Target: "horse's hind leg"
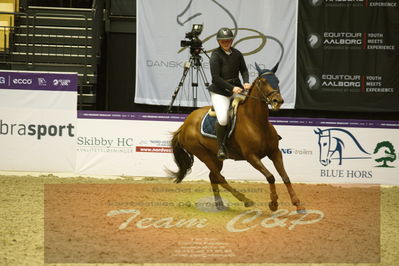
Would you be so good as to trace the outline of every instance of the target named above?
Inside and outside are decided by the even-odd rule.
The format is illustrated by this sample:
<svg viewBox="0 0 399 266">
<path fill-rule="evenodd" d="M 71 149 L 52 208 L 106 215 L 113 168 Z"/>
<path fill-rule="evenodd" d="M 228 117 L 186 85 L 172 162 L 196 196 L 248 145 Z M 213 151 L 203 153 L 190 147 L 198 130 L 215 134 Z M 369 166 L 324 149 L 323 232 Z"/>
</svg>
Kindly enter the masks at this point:
<svg viewBox="0 0 399 266">
<path fill-rule="evenodd" d="M 210 171 L 210 175 L 209 175 L 216 202 L 216 204 L 219 198 L 221 202 L 218 185 L 220 185 L 227 190 L 240 201 L 243 202 L 246 207 L 250 207 L 250 206 L 254 205 L 254 202 L 246 197 L 245 195 L 239 192 L 229 185 L 226 180 L 221 174 L 220 172 L 222 168 L 223 164 L 215 156 L 211 156 L 209 152 L 205 150 L 204 152 L 197 152 L 196 156 L 207 166 Z"/>
<path fill-rule="evenodd" d="M 245 195 L 241 193 L 229 185 L 225 179 L 221 174 L 220 174 L 216 176 L 218 181 L 219 186 L 220 185 L 227 190 L 235 197 L 240 201 L 243 202 L 245 207 L 249 207 L 254 205 L 255 204 L 252 200 L 248 199 Z"/>
<path fill-rule="evenodd" d="M 269 202 L 269 207 L 271 211 L 276 211 L 278 208 L 278 197 L 275 184 L 275 180 L 274 176 L 270 173 L 264 165 L 259 158 L 254 155 L 252 158 L 248 159 L 248 161 L 252 166 L 263 174 L 266 178 L 269 184 L 270 188 L 270 196 L 271 202 Z"/>
<path fill-rule="evenodd" d="M 211 185 L 214 196 L 215 201 L 215 205 L 218 210 L 225 210 L 226 208 L 224 205 L 223 201 L 220 195 L 220 192 L 218 183 L 216 178 L 212 172 L 209 174 L 210 182 L 211 180 Z"/>
<path fill-rule="evenodd" d="M 289 178 L 284 167 L 282 155 L 280 150 L 276 148 L 276 150 L 269 158 L 272 160 L 275 167 L 282 179 L 287 188 L 289 194 L 293 205 L 296 206 L 298 212 L 302 212 L 306 210 L 305 209 L 301 204 L 292 186 Z"/>
</svg>

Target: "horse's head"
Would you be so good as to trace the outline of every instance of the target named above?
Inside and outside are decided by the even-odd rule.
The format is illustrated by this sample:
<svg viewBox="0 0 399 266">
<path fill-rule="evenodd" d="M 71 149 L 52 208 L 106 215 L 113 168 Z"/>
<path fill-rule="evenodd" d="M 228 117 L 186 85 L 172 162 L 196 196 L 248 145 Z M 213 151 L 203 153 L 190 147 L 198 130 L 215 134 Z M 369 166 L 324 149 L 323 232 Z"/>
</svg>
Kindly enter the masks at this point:
<svg viewBox="0 0 399 266">
<path fill-rule="evenodd" d="M 281 95 L 279 87 L 279 81 L 275 73 L 277 69 L 278 64 L 271 70 L 265 69 L 261 70 L 257 63 L 255 63 L 256 68 L 258 72 L 258 78 L 254 81 L 254 86 L 260 93 L 260 95 L 271 108 L 273 110 L 279 110 L 284 101 Z"/>
<path fill-rule="evenodd" d="M 331 142 L 330 135 L 330 131 L 326 130 L 321 130 L 319 127 L 318 129 L 313 131 L 319 136 L 318 145 L 319 143 L 319 162 L 324 166 L 328 166 L 331 162 L 331 155 L 332 155 L 330 151 Z"/>
</svg>

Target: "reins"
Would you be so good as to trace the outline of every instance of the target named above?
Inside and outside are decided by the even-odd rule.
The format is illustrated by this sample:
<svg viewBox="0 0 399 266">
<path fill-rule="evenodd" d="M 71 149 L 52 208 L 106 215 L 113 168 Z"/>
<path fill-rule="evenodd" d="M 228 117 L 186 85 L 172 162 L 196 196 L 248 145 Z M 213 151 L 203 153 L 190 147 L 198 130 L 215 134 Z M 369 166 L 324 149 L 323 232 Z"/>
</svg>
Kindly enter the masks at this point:
<svg viewBox="0 0 399 266">
<path fill-rule="evenodd" d="M 245 92 L 247 93 L 239 93 L 239 94 L 247 97 L 250 98 L 265 102 L 265 103 L 270 104 L 272 104 L 271 103 L 268 97 L 276 93 L 279 93 L 279 90 L 274 89 L 266 95 L 261 89 L 259 84 L 255 83 L 254 84 L 250 90 L 246 90 Z M 248 94 L 256 85 L 257 90 L 262 94 L 262 99 L 261 97 L 253 96 Z M 267 72 L 260 76 L 260 77 L 264 75 L 265 74 L 269 74 L 269 72 Z M 256 80 L 259 81 L 260 81 L 260 79 Z"/>
</svg>

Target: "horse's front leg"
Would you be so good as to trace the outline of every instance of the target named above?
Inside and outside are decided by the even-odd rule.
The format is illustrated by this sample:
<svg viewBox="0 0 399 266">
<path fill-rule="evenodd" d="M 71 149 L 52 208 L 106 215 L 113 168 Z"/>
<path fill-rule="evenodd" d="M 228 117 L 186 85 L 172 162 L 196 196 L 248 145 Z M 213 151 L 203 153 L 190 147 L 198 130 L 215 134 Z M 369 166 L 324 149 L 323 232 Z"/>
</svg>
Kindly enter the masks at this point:
<svg viewBox="0 0 399 266">
<path fill-rule="evenodd" d="M 297 207 L 297 212 L 300 213 L 305 212 L 305 209 L 301 203 L 294 190 L 291 183 L 287 173 L 286 173 L 283 162 L 282 154 L 280 150 L 276 148 L 276 150 L 269 158 L 272 160 L 275 167 L 282 179 L 284 183 L 285 184 L 291 199 L 293 205 Z"/>
<path fill-rule="evenodd" d="M 264 165 L 259 158 L 254 155 L 247 159 L 250 164 L 256 169 L 262 173 L 266 178 L 269 184 L 270 190 L 270 197 L 271 201 L 269 203 L 269 209 L 272 211 L 276 211 L 278 208 L 278 197 L 275 184 L 275 180 L 274 176 L 270 173 Z"/>
</svg>

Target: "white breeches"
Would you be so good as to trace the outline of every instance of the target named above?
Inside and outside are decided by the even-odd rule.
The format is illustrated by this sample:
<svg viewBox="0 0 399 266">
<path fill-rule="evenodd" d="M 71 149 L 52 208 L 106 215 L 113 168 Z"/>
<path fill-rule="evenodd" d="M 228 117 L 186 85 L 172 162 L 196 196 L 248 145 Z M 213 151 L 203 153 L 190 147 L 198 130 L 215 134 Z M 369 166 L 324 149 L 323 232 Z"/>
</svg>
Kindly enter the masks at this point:
<svg viewBox="0 0 399 266">
<path fill-rule="evenodd" d="M 226 126 L 228 123 L 229 118 L 228 115 L 231 100 L 235 97 L 234 95 L 230 97 L 225 96 L 211 92 L 210 91 L 211 97 L 211 99 L 216 115 L 218 121 L 221 126 Z"/>
</svg>

